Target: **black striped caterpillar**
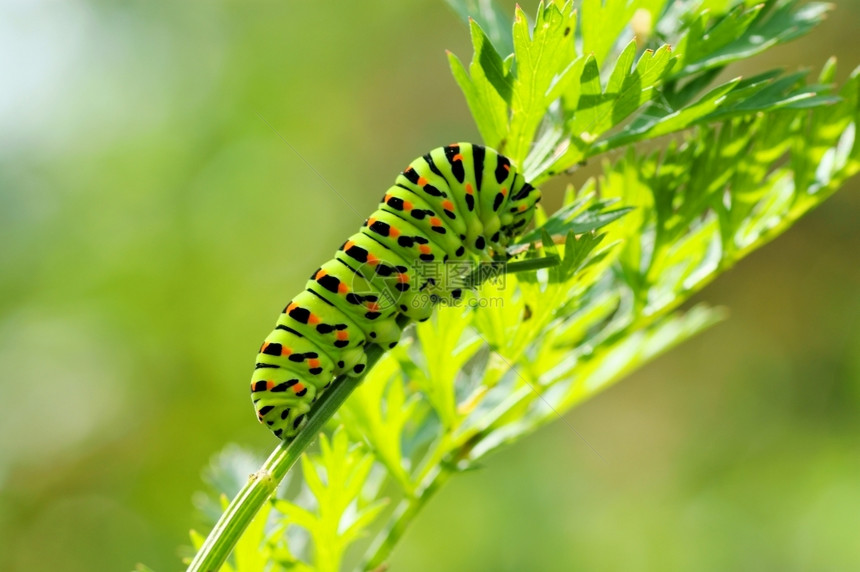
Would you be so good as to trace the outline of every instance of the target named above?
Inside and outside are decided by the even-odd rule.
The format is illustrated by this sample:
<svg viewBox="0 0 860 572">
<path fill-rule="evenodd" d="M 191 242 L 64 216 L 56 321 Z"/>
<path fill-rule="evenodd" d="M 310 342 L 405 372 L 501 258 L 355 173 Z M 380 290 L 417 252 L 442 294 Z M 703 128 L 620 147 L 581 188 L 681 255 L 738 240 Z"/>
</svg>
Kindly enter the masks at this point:
<svg viewBox="0 0 860 572">
<path fill-rule="evenodd" d="M 434 149 L 411 163 L 398 177 L 361 229 L 340 247 L 333 258 L 313 273 L 304 290 L 287 305 L 259 352 L 251 384 L 252 398 L 258 417 L 278 438 L 291 439 L 301 430 L 312 404 L 338 375 L 360 376 L 366 366 L 366 348 L 373 343 L 386 350 L 396 346 L 403 332 L 396 319 L 400 316 L 419 321 L 428 319 L 439 300 L 461 297 L 463 291 L 436 277 L 439 266 L 461 261 L 489 261 L 506 258 L 506 247 L 530 222 L 541 193 L 516 172 L 509 159 L 489 148 L 464 142 Z"/>
</svg>

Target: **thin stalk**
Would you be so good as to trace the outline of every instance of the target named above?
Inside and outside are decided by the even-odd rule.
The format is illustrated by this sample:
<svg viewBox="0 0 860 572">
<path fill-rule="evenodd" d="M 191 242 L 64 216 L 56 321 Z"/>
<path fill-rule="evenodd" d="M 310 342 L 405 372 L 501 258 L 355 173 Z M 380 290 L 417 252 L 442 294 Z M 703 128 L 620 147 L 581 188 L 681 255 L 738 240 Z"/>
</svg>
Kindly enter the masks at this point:
<svg viewBox="0 0 860 572">
<path fill-rule="evenodd" d="M 291 442 L 281 441 L 259 470 L 254 474 L 231 502 L 214 527 L 187 569 L 188 572 L 213 572 L 218 570 L 224 563 L 247 527 L 264 504 L 274 493 L 286 474 L 317 436 L 325 424 L 341 406 L 364 377 L 352 378 L 341 374 L 314 405 L 309 413 L 307 424 Z M 384 352 L 375 344 L 367 349 L 367 373 Z M 402 328 L 409 324 L 409 320 L 402 316 L 397 321 Z"/>
<path fill-rule="evenodd" d="M 557 255 L 551 254 L 543 257 L 504 263 L 499 263 L 503 269 L 505 274 L 513 274 L 537 270 L 556 266 L 560 263 L 560 259 Z M 487 272 L 484 264 L 479 264 L 478 268 L 467 276 L 465 282 L 469 284 L 477 285 L 491 277 Z"/>
<path fill-rule="evenodd" d="M 452 471 L 444 466 L 440 466 L 437 472 L 429 476 L 428 481 L 418 496 L 404 499 L 398 507 L 388 525 L 376 538 L 374 544 L 367 552 L 373 555 L 365 561 L 361 567 L 365 570 L 376 570 L 381 568 L 390 555 L 394 547 L 400 539 L 411 522 L 427 502 L 452 475 Z"/>
<path fill-rule="evenodd" d="M 557 255 L 551 254 L 540 258 L 511 262 L 507 263 L 506 268 L 506 273 L 511 274 L 519 273 L 557 266 L 560 262 L 560 259 Z"/>
</svg>

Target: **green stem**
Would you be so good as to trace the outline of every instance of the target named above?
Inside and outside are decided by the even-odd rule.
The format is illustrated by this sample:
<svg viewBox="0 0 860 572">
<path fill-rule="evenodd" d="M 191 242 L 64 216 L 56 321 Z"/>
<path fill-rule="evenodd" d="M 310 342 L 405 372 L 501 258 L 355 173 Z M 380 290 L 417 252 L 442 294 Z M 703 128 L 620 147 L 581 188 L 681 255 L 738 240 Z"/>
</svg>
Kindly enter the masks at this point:
<svg viewBox="0 0 860 572">
<path fill-rule="evenodd" d="M 551 254 L 543 257 L 504 263 L 497 263 L 501 264 L 505 274 L 513 274 L 532 271 L 556 266 L 560 263 L 560 259 L 557 255 Z M 469 284 L 477 284 L 491 277 L 486 271 L 483 263 L 480 263 L 478 268 L 468 275 L 466 282 Z"/>
<path fill-rule="evenodd" d="M 556 254 L 551 254 L 540 258 L 511 262 L 506 264 L 506 273 L 511 274 L 519 273 L 557 266 L 560 262 L 560 258 Z"/>
<path fill-rule="evenodd" d="M 437 472 L 429 476 L 428 481 L 418 496 L 404 499 L 398 507 L 389 524 L 376 538 L 374 545 L 367 552 L 373 555 L 361 566 L 365 570 L 379 570 L 391 553 L 394 547 L 400 539 L 411 522 L 426 503 L 452 475 L 452 470 L 440 466 Z"/>
<path fill-rule="evenodd" d="M 313 441 L 326 423 L 334 414 L 358 385 L 363 377 L 353 378 L 342 375 L 337 378 L 329 389 L 313 405 L 304 428 L 291 442 L 281 441 L 259 471 L 254 474 L 231 502 L 214 527 L 189 566 L 186 572 L 214 572 L 222 566 L 247 527 L 264 504 L 274 493 L 282 480 L 304 451 Z M 366 373 L 384 353 L 382 349 L 375 345 L 368 348 Z M 402 329 L 410 321 L 401 315 L 397 320 Z"/>
</svg>

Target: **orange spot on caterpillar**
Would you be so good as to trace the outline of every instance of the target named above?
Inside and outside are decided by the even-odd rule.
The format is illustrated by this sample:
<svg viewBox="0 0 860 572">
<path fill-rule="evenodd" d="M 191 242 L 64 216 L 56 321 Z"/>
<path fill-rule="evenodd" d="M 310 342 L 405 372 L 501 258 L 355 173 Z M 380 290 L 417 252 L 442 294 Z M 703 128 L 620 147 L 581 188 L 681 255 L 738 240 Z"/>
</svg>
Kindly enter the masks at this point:
<svg viewBox="0 0 860 572">
<path fill-rule="evenodd" d="M 448 200 L 442 201 L 442 205 L 445 210 L 453 211 L 454 210 L 454 206 L 452 202 Z"/>
<path fill-rule="evenodd" d="M 409 201 L 403 201 L 403 206 L 405 210 L 411 211 L 413 208 L 413 204 Z"/>
<path fill-rule="evenodd" d="M 293 389 L 294 393 L 298 393 L 305 389 L 305 386 L 300 382 L 298 382 L 292 386 L 292 391 Z"/>
<path fill-rule="evenodd" d="M 345 251 L 350 249 L 354 246 L 354 242 L 350 240 L 348 240 L 344 245 L 343 250 Z"/>
<path fill-rule="evenodd" d="M 324 278 L 327 274 L 327 272 L 321 269 L 315 274 L 314 279 L 317 280 Z"/>
<path fill-rule="evenodd" d="M 413 168 L 410 164 L 404 171 L 404 173 L 406 173 L 410 172 Z"/>
<path fill-rule="evenodd" d="M 502 166 L 504 167 L 506 171 L 510 172 L 510 165 L 506 164 Z"/>
<path fill-rule="evenodd" d="M 462 161 L 463 159 L 463 158 L 462 154 L 459 154 L 459 153 L 455 155 L 452 158 L 453 161 Z"/>
<path fill-rule="evenodd" d="M 288 356 L 292 354 L 293 352 L 290 348 L 282 346 L 281 353 L 282 356 Z"/>
<path fill-rule="evenodd" d="M 308 364 L 310 368 L 315 368 L 319 367 L 320 363 L 319 359 L 308 359 Z"/>
<path fill-rule="evenodd" d="M 508 192 L 507 188 L 505 188 L 503 187 L 500 191 L 503 196 L 507 196 Z"/>
<path fill-rule="evenodd" d="M 309 314 L 308 322 L 311 324 L 317 324 L 320 322 L 320 318 L 318 316 L 311 313 L 312 314 Z"/>
<path fill-rule="evenodd" d="M 390 227 L 389 232 L 390 236 L 394 238 L 398 237 L 401 233 L 398 229 L 394 227 Z"/>
<path fill-rule="evenodd" d="M 365 306 L 369 311 L 373 312 L 377 312 L 379 309 L 379 304 L 374 302 L 368 302 Z"/>
<path fill-rule="evenodd" d="M 406 283 L 410 280 L 408 274 L 404 273 L 399 273 L 397 278 L 399 283 Z"/>
<path fill-rule="evenodd" d="M 288 305 L 287 309 L 287 313 L 291 312 L 291 311 L 297 307 L 297 306 L 298 305 L 293 302 L 292 302 Z"/>
<path fill-rule="evenodd" d="M 338 285 L 338 292 L 341 294 L 345 294 L 349 292 L 349 288 L 346 283 L 342 282 L 341 281 Z"/>
<path fill-rule="evenodd" d="M 260 353 L 263 353 L 270 344 L 269 342 L 264 342 L 262 346 L 261 345 Z"/>
<path fill-rule="evenodd" d="M 418 250 L 423 254 L 428 254 L 432 251 L 429 245 L 419 245 Z"/>
<path fill-rule="evenodd" d="M 347 331 L 339 331 L 337 332 L 336 333 L 336 338 L 339 340 L 344 341 L 342 340 L 347 340 L 349 336 Z"/>
<path fill-rule="evenodd" d="M 266 381 L 266 388 L 267 390 L 271 390 L 275 385 L 275 382 L 270 380 Z"/>
<path fill-rule="evenodd" d="M 519 206 L 519 211 L 522 212 L 528 209 L 527 205 L 524 204 Z"/>
<path fill-rule="evenodd" d="M 367 262 L 372 265 L 374 266 L 378 264 L 380 262 L 378 258 L 374 255 L 370 253 L 368 253 L 367 258 Z"/>
<path fill-rule="evenodd" d="M 471 183 L 466 183 L 465 186 L 465 191 L 466 193 L 471 195 L 474 191 L 472 186 Z"/>
<path fill-rule="evenodd" d="M 442 224 L 441 220 L 440 219 L 436 217 L 433 217 L 429 219 L 432 226 L 441 226 Z"/>
<path fill-rule="evenodd" d="M 369 217 L 367 221 L 367 225 L 369 226 L 374 224 L 376 221 L 376 219 L 372 217 Z"/>
<path fill-rule="evenodd" d="M 420 176 L 417 181 L 417 185 L 422 187 L 428 184 L 428 180 L 425 177 L 421 176 Z"/>
</svg>

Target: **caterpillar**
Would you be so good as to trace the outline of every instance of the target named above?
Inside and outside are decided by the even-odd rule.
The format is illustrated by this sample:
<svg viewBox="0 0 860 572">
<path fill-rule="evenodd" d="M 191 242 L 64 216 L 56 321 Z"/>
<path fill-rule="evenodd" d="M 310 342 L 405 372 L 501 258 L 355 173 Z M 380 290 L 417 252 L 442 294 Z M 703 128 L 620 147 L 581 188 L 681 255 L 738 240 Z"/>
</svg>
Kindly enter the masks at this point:
<svg viewBox="0 0 860 572">
<path fill-rule="evenodd" d="M 302 429 L 312 404 L 338 375 L 360 376 L 366 366 L 366 347 L 375 343 L 385 350 L 395 347 L 403 333 L 396 319 L 402 315 L 415 322 L 428 319 L 439 300 L 460 298 L 462 289 L 439 277 L 439 268 L 456 268 L 455 262 L 481 262 L 506 258 L 506 247 L 530 222 L 541 193 L 517 172 L 509 159 L 490 148 L 470 143 L 458 143 L 435 149 L 414 161 L 400 174 L 358 232 L 347 239 L 331 259 L 313 272 L 304 290 L 289 302 L 259 350 L 251 383 L 251 393 L 257 416 L 278 438 L 289 440 Z"/>
</svg>

